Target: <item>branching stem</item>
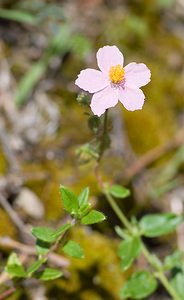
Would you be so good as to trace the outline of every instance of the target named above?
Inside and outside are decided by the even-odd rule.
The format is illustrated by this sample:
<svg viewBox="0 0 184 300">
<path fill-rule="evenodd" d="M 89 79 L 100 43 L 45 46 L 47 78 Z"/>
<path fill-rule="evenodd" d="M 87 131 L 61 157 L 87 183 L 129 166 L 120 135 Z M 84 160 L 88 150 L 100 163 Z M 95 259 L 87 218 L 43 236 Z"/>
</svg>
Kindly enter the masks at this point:
<svg viewBox="0 0 184 300">
<path fill-rule="evenodd" d="M 142 251 L 145 257 L 149 263 L 157 272 L 157 278 L 161 281 L 163 285 L 172 297 L 176 300 L 182 300 L 172 287 L 164 273 L 160 268 L 156 266 L 152 255 L 141 240 L 142 247 Z M 113 197 L 105 190 L 103 190 L 103 192 L 105 195 L 109 203 L 113 210 L 116 214 L 122 223 L 129 231 L 131 234 L 133 231 L 133 229 L 131 224 L 118 206 L 115 201 Z"/>
<path fill-rule="evenodd" d="M 133 235 L 133 228 L 131 224 L 117 204 L 116 202 L 109 192 L 108 188 L 106 188 L 98 171 L 99 169 L 99 161 L 98 163 L 95 170 L 95 175 L 101 189 L 101 190 L 106 197 L 108 202 L 115 213 L 123 225 L 129 232 L 129 233 Z M 149 251 L 143 242 L 141 238 L 142 250 L 142 252 L 149 263 L 156 272 L 156 276 L 162 283 L 165 288 L 172 297 L 176 300 L 182 300 L 180 297 L 173 288 L 165 275 L 163 270 L 158 266 L 155 263 L 153 256 Z M 104 128 L 103 135 L 105 136 L 107 133 L 107 124 L 108 120 L 107 110 L 106 110 L 104 118 Z M 100 159 L 103 154 L 103 150 L 100 157 Z"/>
<path fill-rule="evenodd" d="M 61 237 L 57 239 L 55 243 L 53 244 L 49 250 L 42 258 L 43 260 L 48 258 L 49 255 L 55 251 L 58 247 L 60 245 L 64 243 L 67 235 L 71 228 L 73 228 L 77 223 L 75 219 L 73 219 L 71 223 L 71 224 L 70 228 L 67 229 Z M 17 288 L 21 285 L 22 281 L 22 280 L 19 282 L 14 286 L 5 291 L 1 294 L 0 295 L 0 299 L 4 299 L 8 297 L 10 295 L 15 292 Z"/>
</svg>

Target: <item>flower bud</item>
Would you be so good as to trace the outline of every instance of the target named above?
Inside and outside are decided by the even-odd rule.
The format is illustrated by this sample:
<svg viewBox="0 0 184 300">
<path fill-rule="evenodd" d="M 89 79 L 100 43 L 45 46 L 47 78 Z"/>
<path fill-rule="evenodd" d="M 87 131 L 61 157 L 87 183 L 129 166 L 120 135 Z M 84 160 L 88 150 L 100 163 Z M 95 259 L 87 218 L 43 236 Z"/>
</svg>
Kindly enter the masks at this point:
<svg viewBox="0 0 184 300">
<path fill-rule="evenodd" d="M 78 94 L 77 99 L 75 99 L 79 102 L 77 103 L 88 105 L 90 105 L 90 101 L 91 102 L 89 94 L 87 93 L 81 92 L 83 93 Z"/>
</svg>

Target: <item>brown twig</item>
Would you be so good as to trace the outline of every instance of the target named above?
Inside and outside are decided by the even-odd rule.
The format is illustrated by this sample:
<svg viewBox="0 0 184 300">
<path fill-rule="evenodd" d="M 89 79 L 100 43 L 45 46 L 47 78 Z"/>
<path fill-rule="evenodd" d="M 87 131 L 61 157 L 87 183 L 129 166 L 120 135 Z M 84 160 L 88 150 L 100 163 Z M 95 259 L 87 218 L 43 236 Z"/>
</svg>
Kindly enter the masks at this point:
<svg viewBox="0 0 184 300">
<path fill-rule="evenodd" d="M 2 293 L 1 295 L 0 293 L 0 299 L 3 299 L 7 297 L 12 294 L 12 293 L 16 291 L 16 288 L 14 287 L 12 287 Z"/>
<path fill-rule="evenodd" d="M 0 238 L 0 245 L 4 246 L 8 246 L 11 248 L 16 249 L 25 253 L 33 255 L 37 254 L 37 253 L 34 247 L 22 244 L 13 240 L 9 238 Z M 43 260 L 46 258 L 48 258 L 48 260 L 52 260 L 52 262 L 57 259 L 57 261 L 62 259 L 62 264 L 59 265 L 63 266 L 67 266 L 69 265 L 69 261 L 66 259 L 52 252 L 55 251 L 58 247 L 59 243 L 62 243 L 64 240 L 68 232 L 71 227 L 68 230 L 67 229 L 61 238 L 61 239 L 58 238 L 57 240 L 52 246 L 49 250 L 42 258 Z M 0 299 L 4 299 L 5 298 L 14 292 L 17 288 L 17 285 L 15 288 L 15 286 L 11 288 L 4 292 L 0 295 Z M 71 226 L 75 224 L 75 220 L 72 220 Z M 20 285 L 18 282 L 18 286 Z"/>
<path fill-rule="evenodd" d="M 11 248 L 11 249 L 15 249 L 26 254 L 27 255 L 31 255 L 36 256 L 37 254 L 36 250 L 33 246 L 25 245 L 12 239 L 8 237 L 0 237 L 0 246 Z M 48 260 L 51 262 L 59 266 L 65 267 L 69 266 L 69 261 L 65 258 L 61 256 L 54 253 L 50 253 L 50 250 L 48 254 L 47 252 Z M 56 249 L 52 249 L 52 251 L 54 250 Z"/>
<path fill-rule="evenodd" d="M 184 128 L 183 128 L 178 132 L 179 133 L 175 136 L 164 145 L 159 146 L 151 150 L 144 155 L 138 159 L 137 159 L 135 163 L 134 163 L 129 167 L 125 170 L 124 175 L 125 178 L 130 180 L 131 179 L 137 174 L 143 170 L 144 168 L 152 163 L 156 160 L 163 156 L 166 153 L 180 146 L 184 141 Z"/>
</svg>

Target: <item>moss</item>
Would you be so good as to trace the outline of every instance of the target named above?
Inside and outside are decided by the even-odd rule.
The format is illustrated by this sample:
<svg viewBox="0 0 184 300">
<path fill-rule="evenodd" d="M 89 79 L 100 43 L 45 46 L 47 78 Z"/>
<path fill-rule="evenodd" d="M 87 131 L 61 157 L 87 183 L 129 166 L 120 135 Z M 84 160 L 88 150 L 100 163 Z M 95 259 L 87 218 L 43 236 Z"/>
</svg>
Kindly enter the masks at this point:
<svg viewBox="0 0 184 300">
<path fill-rule="evenodd" d="M 14 238 L 16 237 L 16 230 L 10 219 L 10 218 L 6 212 L 1 208 L 0 209 L 0 216 L 1 220 L 0 225 L 0 236 L 7 236 L 7 233 L 9 237 Z"/>
<path fill-rule="evenodd" d="M 7 164 L 6 159 L 0 146 L 0 174 L 4 174 L 6 170 Z"/>
</svg>

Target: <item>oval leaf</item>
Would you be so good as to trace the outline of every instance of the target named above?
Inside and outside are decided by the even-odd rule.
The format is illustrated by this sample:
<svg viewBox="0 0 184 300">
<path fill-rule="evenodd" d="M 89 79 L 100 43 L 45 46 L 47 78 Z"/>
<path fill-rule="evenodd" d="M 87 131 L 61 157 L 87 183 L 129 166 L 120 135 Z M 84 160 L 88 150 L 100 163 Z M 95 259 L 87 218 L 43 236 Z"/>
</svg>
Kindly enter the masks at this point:
<svg viewBox="0 0 184 300">
<path fill-rule="evenodd" d="M 125 198 L 129 196 L 130 196 L 130 191 L 127 189 L 119 185 L 113 185 L 110 189 L 109 191 L 112 196 L 116 198 Z"/>
<path fill-rule="evenodd" d="M 62 272 L 54 269 L 46 268 L 45 269 L 36 273 L 35 276 L 37 278 L 44 281 L 57 279 L 58 278 L 62 276 L 63 274 Z"/>
<path fill-rule="evenodd" d="M 141 249 L 141 242 L 139 238 L 137 237 L 133 237 L 135 238 L 128 239 L 121 242 L 118 249 L 118 253 L 120 257 L 122 260 L 120 266 L 122 271 L 124 271 L 128 269 L 131 265 L 134 259 L 138 257 L 140 253 Z"/>
<path fill-rule="evenodd" d="M 10 276 L 15 277 L 25 277 L 25 273 L 24 269 L 22 265 L 13 264 L 11 265 L 7 265 L 5 268 L 5 269 Z"/>
<path fill-rule="evenodd" d="M 141 299 L 146 297 L 152 293 L 154 292 L 157 287 L 157 282 L 152 276 L 149 272 L 145 271 L 141 271 L 134 273 L 130 278 L 130 279 L 126 281 L 123 287 L 121 288 L 120 295 L 123 299 L 129 298 L 136 299 Z"/>
<path fill-rule="evenodd" d="M 173 279 L 171 280 L 171 284 L 174 289 L 178 295 L 182 300 L 184 300 L 184 274 L 182 273 L 177 273 Z"/>
<path fill-rule="evenodd" d="M 76 242 L 70 240 L 70 241 L 67 242 L 63 247 L 64 248 L 62 248 L 65 253 L 70 256 L 74 258 L 83 258 L 84 256 L 83 250 L 80 247 Z"/>
<path fill-rule="evenodd" d="M 8 258 L 7 265 L 22 265 L 21 262 L 18 257 L 16 253 L 14 252 L 12 252 L 9 256 Z"/>
<path fill-rule="evenodd" d="M 37 262 L 33 262 L 33 263 L 29 265 L 28 269 L 26 270 L 26 274 L 28 277 L 32 276 L 32 274 L 45 262 L 41 261 L 35 261 Z"/>
<path fill-rule="evenodd" d="M 82 191 L 78 197 L 79 203 L 79 207 L 81 207 L 87 203 L 89 196 L 89 187 L 86 187 L 86 188 L 82 190 Z"/>
<path fill-rule="evenodd" d="M 64 207 L 68 213 L 72 213 L 72 211 L 78 209 L 79 207 L 79 201 L 76 195 L 71 191 L 63 186 L 60 186 L 60 190 L 62 198 L 62 200 Z"/>
<path fill-rule="evenodd" d="M 32 234 L 38 239 L 46 242 L 50 242 L 51 243 L 56 241 L 56 235 L 55 231 L 49 228 L 39 227 L 35 227 L 31 229 Z"/>
<path fill-rule="evenodd" d="M 140 227 L 143 231 L 144 236 L 149 237 L 155 237 L 172 232 L 182 221 L 183 220 L 183 216 L 178 216 L 174 214 L 170 213 L 166 213 L 164 214 L 150 214 L 145 216 L 141 219 L 139 223 Z"/>
<path fill-rule="evenodd" d="M 90 211 L 87 215 L 83 217 L 81 221 L 83 225 L 84 224 L 85 225 L 97 223 L 102 221 L 106 219 L 104 215 L 100 212 L 95 210 L 91 210 L 93 211 Z"/>
<path fill-rule="evenodd" d="M 63 225 L 56 229 L 55 234 L 58 235 L 62 234 L 63 232 L 70 228 L 71 224 L 70 223 L 68 224 Z"/>
<path fill-rule="evenodd" d="M 170 270 L 175 267 L 178 268 L 180 268 L 182 265 L 182 260 L 183 252 L 180 250 L 178 250 L 176 251 L 170 255 L 165 258 L 164 263 L 164 270 Z"/>
</svg>

